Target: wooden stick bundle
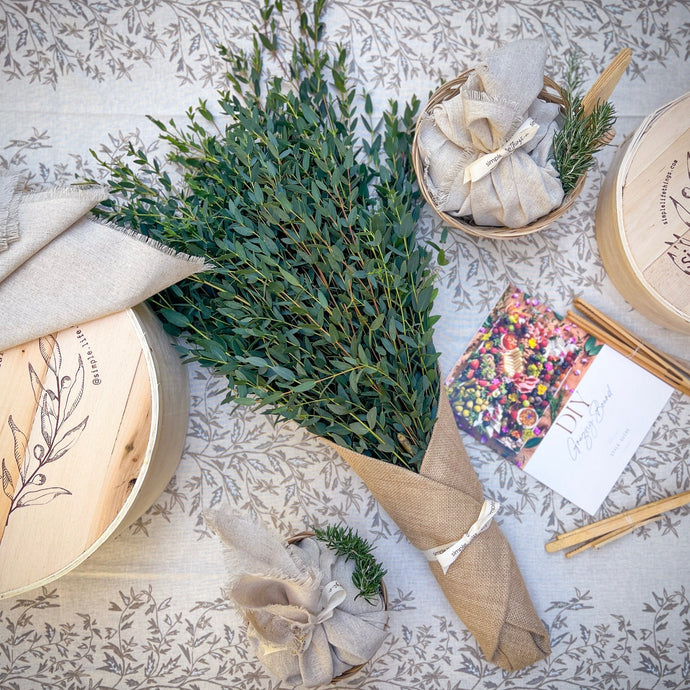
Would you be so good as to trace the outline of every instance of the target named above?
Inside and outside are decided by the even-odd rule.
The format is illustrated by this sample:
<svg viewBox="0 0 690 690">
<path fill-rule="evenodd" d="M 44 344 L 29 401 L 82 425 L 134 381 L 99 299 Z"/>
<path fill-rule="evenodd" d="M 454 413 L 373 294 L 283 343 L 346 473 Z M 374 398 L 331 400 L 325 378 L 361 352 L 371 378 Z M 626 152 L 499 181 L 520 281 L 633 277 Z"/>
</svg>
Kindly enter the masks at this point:
<svg viewBox="0 0 690 690">
<path fill-rule="evenodd" d="M 574 305 L 584 316 L 569 311 L 566 316 L 570 321 L 625 356 L 629 358 L 685 395 L 690 395 L 690 367 L 676 359 L 664 353 L 626 329 L 621 325 L 603 314 L 580 298 L 575 298 Z"/>
<path fill-rule="evenodd" d="M 556 552 L 574 546 L 578 547 L 567 553 L 566 558 L 592 547 L 598 547 L 628 533 L 634 529 L 657 519 L 664 513 L 690 503 L 690 491 L 686 491 L 624 512 L 560 535 L 553 541 L 547 543 L 545 547 L 548 552 Z"/>
</svg>

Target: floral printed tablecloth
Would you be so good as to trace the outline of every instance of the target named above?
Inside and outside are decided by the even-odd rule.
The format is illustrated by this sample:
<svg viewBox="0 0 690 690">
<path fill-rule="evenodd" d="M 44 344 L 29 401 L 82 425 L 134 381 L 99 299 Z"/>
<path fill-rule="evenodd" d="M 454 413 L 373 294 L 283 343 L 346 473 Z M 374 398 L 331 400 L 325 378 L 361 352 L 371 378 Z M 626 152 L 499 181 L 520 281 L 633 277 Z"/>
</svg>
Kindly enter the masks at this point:
<svg viewBox="0 0 690 690">
<path fill-rule="evenodd" d="M 275 689 L 283 687 L 266 673 L 247 648 L 244 624 L 223 598 L 224 573 L 219 546 L 202 523 L 202 509 L 227 502 L 261 517 L 287 535 L 311 525 L 345 521 L 371 540 L 386 569 L 392 610 L 389 635 L 372 662 L 336 687 L 373 689 L 536 688 L 690 688 L 690 508 L 681 509 L 613 544 L 568 560 L 542 548 L 557 532 L 589 522 L 589 517 L 480 444 L 464 437 L 487 494 L 503 503 L 498 519 L 513 548 L 536 607 L 550 634 L 553 653 L 544 661 L 512 675 L 486 663 L 473 640 L 443 598 L 424 561 L 381 510 L 356 475 L 325 446 L 299 429 L 223 404 L 224 381 L 192 365 L 189 370 L 192 400 L 186 447 L 176 476 L 148 512 L 71 573 L 45 587 L 0 602 L 0 689 L 98 688 Z M 507 284 L 512 282 L 563 311 L 580 295 L 660 347 L 679 355 L 690 353 L 690 338 L 656 327 L 634 311 L 616 292 L 602 268 L 593 231 L 597 194 L 616 148 L 648 113 L 690 89 L 690 5 L 687 1 L 569 0 L 558 1 L 330 0 L 326 12 L 326 40 L 348 46 L 353 78 L 368 85 L 379 108 L 390 98 L 426 97 L 435 86 L 473 65 L 482 53 L 513 38 L 542 36 L 549 46 L 548 72 L 562 76 L 567 52 L 579 47 L 587 85 L 622 47 L 632 47 L 634 60 L 612 97 L 619 113 L 616 140 L 599 158 L 575 207 L 553 226 L 536 235 L 502 242 L 450 234 L 446 250 L 451 263 L 438 269 L 440 319 L 435 337 L 446 373 Z M 0 172 L 25 173 L 34 185 L 62 185 L 81 177 L 103 177 L 88 150 L 107 160 L 125 152 L 128 142 L 151 151 L 159 148 L 155 128 L 144 115 L 182 120 L 187 107 L 204 97 L 211 103 L 225 71 L 215 44 L 247 48 L 259 13 L 256 0 L 3 0 L 0 4 Z M 596 516 L 601 517 L 690 488 L 690 400 L 676 392 Z M 424 237 L 439 239 L 441 229 L 430 212 L 424 216 Z"/>
</svg>

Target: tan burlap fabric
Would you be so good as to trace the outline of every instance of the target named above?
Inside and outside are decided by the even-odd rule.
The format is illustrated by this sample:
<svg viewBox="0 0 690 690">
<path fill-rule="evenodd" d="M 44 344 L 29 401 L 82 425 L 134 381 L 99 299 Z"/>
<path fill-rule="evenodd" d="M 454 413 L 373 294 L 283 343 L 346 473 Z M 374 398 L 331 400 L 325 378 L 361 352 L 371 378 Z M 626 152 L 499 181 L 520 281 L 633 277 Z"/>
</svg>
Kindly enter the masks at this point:
<svg viewBox="0 0 690 690">
<path fill-rule="evenodd" d="M 335 445 L 341 456 L 361 477 L 377 500 L 416 548 L 425 550 L 459 539 L 475 521 L 484 502 L 482 488 L 460 437 L 446 394 L 442 393 L 439 405 L 439 416 L 419 474 L 389 463 L 370 458 Z M 488 660 L 509 671 L 521 669 L 550 654 L 548 635 L 533 606 L 510 546 L 494 521 L 486 530 L 474 539 L 444 576 L 438 562 L 430 563 L 430 567 L 456 613 L 475 637 Z"/>
</svg>

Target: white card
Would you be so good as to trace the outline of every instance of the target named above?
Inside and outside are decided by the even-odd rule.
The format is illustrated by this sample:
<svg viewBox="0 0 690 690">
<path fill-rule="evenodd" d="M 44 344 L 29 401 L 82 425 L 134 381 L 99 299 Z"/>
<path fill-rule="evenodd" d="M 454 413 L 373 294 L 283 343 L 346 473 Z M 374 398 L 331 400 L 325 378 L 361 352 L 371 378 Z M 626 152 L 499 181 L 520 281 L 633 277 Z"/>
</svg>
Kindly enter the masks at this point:
<svg viewBox="0 0 690 690">
<path fill-rule="evenodd" d="M 598 354 L 528 462 L 524 467 L 525 471 L 591 515 L 597 511 L 665 405 L 673 391 L 672 387 L 608 346 L 604 346 Z"/>
</svg>

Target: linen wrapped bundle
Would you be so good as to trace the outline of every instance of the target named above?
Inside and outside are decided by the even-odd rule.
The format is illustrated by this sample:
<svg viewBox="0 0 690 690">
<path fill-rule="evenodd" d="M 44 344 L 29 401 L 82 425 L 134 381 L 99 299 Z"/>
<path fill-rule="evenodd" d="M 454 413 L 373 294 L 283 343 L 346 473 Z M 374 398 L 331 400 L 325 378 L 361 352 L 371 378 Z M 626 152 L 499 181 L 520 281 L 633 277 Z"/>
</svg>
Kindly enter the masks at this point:
<svg viewBox="0 0 690 690">
<path fill-rule="evenodd" d="M 386 637 L 388 614 L 380 597 L 371 603 L 361 597 L 352 582 L 354 564 L 313 538 L 307 538 L 295 544 L 285 545 L 279 535 L 265 525 L 230 511 L 217 511 L 207 517 L 207 524 L 224 542 L 230 580 L 227 595 L 242 611 L 248 623 L 248 636 L 260 661 L 275 675 L 288 684 L 315 687 L 327 683 L 347 670 L 370 659 Z"/>
<path fill-rule="evenodd" d="M 552 211 L 560 205 L 564 196 L 558 173 L 551 161 L 553 137 L 557 130 L 558 105 L 537 99 L 542 87 L 547 46 L 539 40 L 519 40 L 490 53 L 471 73 L 456 95 L 423 114 L 419 123 L 418 138 L 426 182 L 438 210 L 459 217 L 471 217 L 475 224 L 485 226 L 523 227 Z"/>
<path fill-rule="evenodd" d="M 423 551 L 459 540 L 475 522 L 483 506 L 482 488 L 459 435 L 446 393 L 442 393 L 439 402 L 439 415 L 419 473 L 413 473 L 399 466 L 377 460 L 335 445 L 340 455 L 360 476 L 377 500 L 401 529 L 413 545 Z M 439 562 L 429 561 L 430 568 L 455 612 L 477 640 L 484 655 L 493 663 L 509 671 L 515 671 L 538 661 L 550 653 L 548 635 L 533 606 L 510 546 L 496 523 L 492 523 L 472 540 L 444 575 Z"/>
</svg>

